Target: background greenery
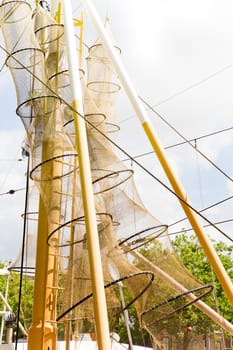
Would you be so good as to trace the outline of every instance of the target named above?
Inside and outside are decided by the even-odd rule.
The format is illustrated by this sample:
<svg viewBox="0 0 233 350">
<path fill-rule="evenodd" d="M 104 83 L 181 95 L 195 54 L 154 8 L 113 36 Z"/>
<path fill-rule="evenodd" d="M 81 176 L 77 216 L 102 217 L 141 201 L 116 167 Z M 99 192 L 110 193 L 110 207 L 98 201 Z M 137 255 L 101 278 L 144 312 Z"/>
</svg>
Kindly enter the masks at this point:
<svg viewBox="0 0 233 350">
<path fill-rule="evenodd" d="M 198 280 L 204 284 L 212 284 L 214 287 L 214 292 L 205 301 L 210 306 L 215 309 L 226 319 L 230 322 L 233 322 L 233 318 L 232 307 L 224 293 L 221 286 L 212 270 L 204 253 L 200 245 L 194 235 L 189 236 L 184 233 L 175 237 L 173 244 L 175 251 L 186 267 Z M 175 326 L 169 329 L 172 335 L 177 336 L 179 333 L 178 324 L 182 323 L 186 327 L 182 330 L 187 333 L 187 326 L 191 326 L 194 334 L 213 334 L 220 328 L 199 310 L 192 305 L 180 313 L 176 315 L 176 319 Z M 20 320 L 27 330 L 30 326 L 33 300 L 33 280 L 27 277 L 23 277 L 20 312 Z M 131 332 L 134 344 L 150 345 L 151 341 L 148 333 L 140 329 L 136 314 L 135 308 L 132 304 L 129 310 Z M 232 258 L 233 246 L 223 242 L 213 242 L 215 249 L 219 256 L 229 276 L 233 281 L 233 260 Z M 18 273 L 11 272 L 9 279 L 9 284 L 8 301 L 11 307 L 16 314 L 18 313 L 18 307 L 19 285 L 20 277 Z M 111 324 L 111 331 L 117 332 L 120 336 L 122 342 L 129 342 L 122 315 L 118 315 Z M 148 251 L 146 248 L 141 249 L 140 253 L 149 258 L 155 265 L 157 261 L 153 261 L 153 246 L 156 250 L 157 242 L 155 241 Z M 5 295 L 7 276 L 0 276 L 0 292 Z M 127 291 L 124 290 L 126 302 L 130 298 Z M 1 262 L 0 267 L 2 268 L 6 266 L 7 262 Z M 3 310 L 4 305 L 1 299 L 0 304 L 1 310 Z"/>
</svg>

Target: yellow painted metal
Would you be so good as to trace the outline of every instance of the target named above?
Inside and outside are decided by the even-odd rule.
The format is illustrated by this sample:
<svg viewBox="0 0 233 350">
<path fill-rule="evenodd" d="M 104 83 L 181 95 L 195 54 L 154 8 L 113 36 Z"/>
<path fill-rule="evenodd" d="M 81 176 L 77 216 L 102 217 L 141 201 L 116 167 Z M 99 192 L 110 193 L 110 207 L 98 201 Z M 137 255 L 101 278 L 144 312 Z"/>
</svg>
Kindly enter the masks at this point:
<svg viewBox="0 0 233 350">
<path fill-rule="evenodd" d="M 82 18 L 78 19 L 73 18 L 73 22 L 74 26 L 80 27 L 79 46 L 79 64 L 80 68 L 82 66 L 83 50 L 83 34 L 84 22 L 84 18 L 83 13 L 81 13 L 81 17 Z"/>
<path fill-rule="evenodd" d="M 39 209 L 37 239 L 37 247 L 36 264 L 34 288 L 34 299 L 33 308 L 32 325 L 29 331 L 28 346 L 28 350 L 56 350 L 57 336 L 57 325 L 56 321 L 57 299 L 58 251 L 52 246 L 58 246 L 59 234 L 58 228 L 61 214 L 60 209 L 62 179 L 61 181 L 62 169 L 62 162 L 57 162 L 56 157 L 64 153 L 64 140 L 54 137 L 55 132 L 48 138 L 48 130 L 58 131 L 56 122 L 59 117 L 57 108 L 49 118 L 42 121 L 43 127 L 43 134 L 41 162 L 40 202 Z M 47 238 L 50 232 L 56 232 L 52 237 L 51 246 L 48 246 Z M 59 47 L 58 45 L 56 59 L 56 68 L 58 72 L 58 63 Z M 47 104 L 44 100 L 44 110 L 46 112 Z M 58 13 L 58 20 L 60 20 L 60 7 Z M 42 181 L 47 178 L 51 180 Z M 44 204 L 46 201 L 46 209 Z"/>
<path fill-rule="evenodd" d="M 77 65 L 76 48 L 72 18 L 72 10 L 71 1 L 63 0 L 64 18 L 65 34 L 67 45 L 67 53 L 69 65 L 71 90 L 73 99 L 72 103 L 73 111 L 73 116 L 76 139 L 76 147 L 78 154 L 80 176 L 81 190 L 85 220 L 87 240 L 88 255 L 90 268 L 90 272 L 93 294 L 93 304 L 98 346 L 98 350 L 107 350 L 111 349 L 111 344 L 109 332 L 108 318 L 106 300 L 104 286 L 104 282 L 101 258 L 98 232 L 96 218 L 95 203 L 94 199 L 88 146 L 84 115 L 81 86 L 78 67 Z"/>
<path fill-rule="evenodd" d="M 52 138 L 48 143 L 47 139 L 43 144 L 42 167 L 42 178 L 45 176 L 50 179 L 54 180 L 41 182 L 41 192 L 46 194 L 47 207 L 44 206 L 44 198 L 40 197 L 40 202 L 38 224 L 37 253 L 36 260 L 36 271 L 35 276 L 33 314 L 32 325 L 29 331 L 28 346 L 28 350 L 55 350 L 57 338 L 56 311 L 57 305 L 57 273 L 58 257 L 56 249 L 52 246 L 58 246 L 59 231 L 53 235 L 51 242 L 51 246 L 48 246 L 47 239 L 49 233 L 55 231 L 58 227 L 60 219 L 60 204 L 61 182 L 62 162 L 56 162 L 56 156 L 63 153 L 63 142 Z M 50 159 L 50 161 L 44 161 Z"/>
<path fill-rule="evenodd" d="M 59 2 L 58 5 L 57 11 L 55 15 L 55 19 L 59 24 L 61 21 L 61 2 Z"/>
<path fill-rule="evenodd" d="M 83 13 L 81 13 L 80 28 L 80 34 L 79 49 L 79 61 L 80 67 L 82 66 L 83 52 L 83 34 L 84 22 L 84 18 Z"/>
<path fill-rule="evenodd" d="M 181 200 L 180 199 L 180 203 L 192 227 L 198 238 L 209 261 L 231 304 L 233 305 L 233 287 L 232 283 L 223 266 L 221 261 L 218 256 L 211 242 L 206 234 L 203 229 L 199 221 L 195 212 L 187 205 L 189 202 L 188 198 L 181 185 L 179 181 L 175 175 L 168 161 L 167 157 L 156 136 L 152 126 L 150 125 L 149 121 L 143 121 L 142 124 L 144 130 L 154 150 L 157 155 L 160 162 L 175 192 Z"/>
<path fill-rule="evenodd" d="M 34 285 L 34 299 L 32 319 L 32 324 L 29 330 L 28 337 L 28 350 L 33 350 L 56 349 L 56 331 L 52 324 L 46 321 L 45 317 L 46 299 L 46 288 L 42 287 L 47 285 L 46 284 L 47 279 L 48 253 L 47 237 L 48 233 L 48 228 L 47 211 L 44 206 L 42 198 L 40 198 L 39 210 L 38 227 L 37 249 L 36 264 L 36 271 Z"/>
<path fill-rule="evenodd" d="M 73 21 L 74 26 L 81 26 L 82 25 L 82 21 L 74 18 Z"/>
<path fill-rule="evenodd" d="M 111 345 L 109 333 L 108 317 L 107 312 L 102 265 L 101 260 L 99 240 L 96 219 L 94 200 L 90 167 L 85 123 L 84 119 L 79 116 L 74 111 L 73 115 L 74 117 L 76 137 L 76 145 L 79 157 L 80 179 L 86 227 L 88 252 L 89 258 L 92 286 L 93 290 L 94 310 L 96 326 L 97 340 L 99 350 L 107 350 L 111 349 Z M 73 101 L 72 104 L 74 110 L 79 110 L 77 101 Z"/>
</svg>

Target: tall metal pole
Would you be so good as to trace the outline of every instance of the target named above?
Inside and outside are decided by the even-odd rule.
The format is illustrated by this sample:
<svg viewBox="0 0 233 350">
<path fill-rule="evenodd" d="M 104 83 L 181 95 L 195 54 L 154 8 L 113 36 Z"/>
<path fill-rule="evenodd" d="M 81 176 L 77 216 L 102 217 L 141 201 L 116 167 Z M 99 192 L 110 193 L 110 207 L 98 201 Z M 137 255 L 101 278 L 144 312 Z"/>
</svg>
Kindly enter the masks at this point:
<svg viewBox="0 0 233 350">
<path fill-rule="evenodd" d="M 94 306 L 94 311 L 96 324 L 97 340 L 99 350 L 109 350 L 111 346 L 109 331 L 104 284 L 99 242 L 97 226 L 91 174 L 89 158 L 87 139 L 85 123 L 84 119 L 75 113 L 73 113 L 76 136 L 76 143 L 79 159 L 80 179 L 86 226 L 88 251 L 93 292 Z M 72 105 L 74 109 L 82 116 L 84 115 L 82 100 L 82 95 L 77 60 L 77 56 L 72 16 L 71 2 L 68 0 L 63 0 L 64 21 L 64 25 L 67 48 L 67 53 L 69 66 L 72 97 L 73 98 Z"/>
<path fill-rule="evenodd" d="M 129 344 L 128 350 L 133 350 L 133 342 L 131 333 L 130 328 L 130 323 L 129 314 L 127 309 L 125 309 L 126 304 L 125 303 L 123 290 L 123 286 L 122 282 L 119 282 L 118 284 L 119 288 L 120 298 L 122 306 L 123 312 L 127 333 Z"/>
<path fill-rule="evenodd" d="M 133 350 L 133 342 L 130 327 L 130 321 L 129 316 L 128 309 L 125 308 L 126 305 L 125 302 L 123 290 L 123 285 L 122 281 L 121 281 L 117 283 L 119 287 L 119 291 L 122 309 L 123 309 L 123 314 L 128 337 L 129 345 L 128 350 Z M 108 269 L 110 274 L 113 279 L 114 280 L 118 280 L 120 277 L 119 272 L 116 266 L 112 263 L 108 265 Z"/>
<path fill-rule="evenodd" d="M 134 88 L 129 79 L 125 69 L 118 55 L 116 55 L 113 45 L 93 5 L 90 0 L 83 0 L 87 8 L 94 25 L 113 63 L 120 80 L 136 113 L 147 136 L 175 192 L 180 199 L 180 203 L 190 223 L 198 238 L 209 261 L 231 304 L 233 305 L 233 285 L 222 264 L 210 240 L 198 220 L 196 213 L 192 210 L 188 204 L 189 202 L 187 195 L 181 185 L 172 168 L 161 144 L 152 126 L 144 108 Z"/>
</svg>

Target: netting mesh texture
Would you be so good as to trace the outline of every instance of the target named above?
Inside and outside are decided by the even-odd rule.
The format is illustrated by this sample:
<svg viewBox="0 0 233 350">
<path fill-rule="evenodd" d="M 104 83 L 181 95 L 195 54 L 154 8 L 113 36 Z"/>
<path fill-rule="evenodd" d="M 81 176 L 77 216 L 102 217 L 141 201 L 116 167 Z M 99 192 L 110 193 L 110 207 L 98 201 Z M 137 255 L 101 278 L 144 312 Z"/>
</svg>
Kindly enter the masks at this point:
<svg viewBox="0 0 233 350">
<path fill-rule="evenodd" d="M 79 156 L 75 145 L 74 115 L 71 105 L 72 101 L 63 26 L 55 22 L 48 13 L 38 5 L 33 15 L 31 8 L 26 1 L 2 1 L 0 8 L 1 27 L 6 47 L 6 64 L 10 69 L 15 85 L 17 96 L 17 113 L 24 125 L 30 150 L 31 167 L 30 175 L 37 187 L 46 209 L 46 216 L 49 252 L 55 256 L 54 262 L 58 275 L 55 286 L 48 286 L 57 290 L 57 316 L 60 322 L 64 320 L 71 320 L 74 334 L 95 331 L 91 280 L 87 249 L 86 232 L 79 174 Z M 176 316 L 175 311 L 184 307 L 187 302 L 185 296 L 180 297 L 165 281 L 148 271 L 140 264 L 135 264 L 129 252 L 153 241 L 157 241 L 156 264 L 188 289 L 194 289 L 201 286 L 187 271 L 175 254 L 164 225 L 145 208 L 135 186 L 132 169 L 127 168 L 120 160 L 109 139 L 111 132 L 119 130 L 115 114 L 115 101 L 120 85 L 112 64 L 101 42 L 99 40 L 90 48 L 87 60 L 87 80 L 80 69 L 80 76 L 83 93 L 83 101 L 87 133 L 98 229 L 108 311 L 111 327 L 113 318 L 122 310 L 122 302 L 119 297 L 119 286 L 123 286 L 128 304 L 134 302 L 140 322 L 154 336 L 161 326 L 160 320 Z M 29 232 L 33 237 L 36 241 L 36 232 Z M 202 293 L 197 289 L 197 298 Z M 120 53 L 119 49 L 115 46 L 116 52 Z"/>
</svg>

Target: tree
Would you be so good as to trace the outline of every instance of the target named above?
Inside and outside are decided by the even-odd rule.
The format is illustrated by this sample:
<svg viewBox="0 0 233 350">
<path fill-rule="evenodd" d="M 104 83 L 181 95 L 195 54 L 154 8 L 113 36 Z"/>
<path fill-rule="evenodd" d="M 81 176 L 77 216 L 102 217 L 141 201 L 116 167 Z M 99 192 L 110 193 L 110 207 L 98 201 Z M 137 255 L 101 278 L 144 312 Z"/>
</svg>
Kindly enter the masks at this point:
<svg viewBox="0 0 233 350">
<path fill-rule="evenodd" d="M 208 297 L 208 304 L 214 308 L 218 307 L 221 314 L 224 318 L 232 322 L 232 307 L 229 302 L 206 257 L 202 248 L 194 235 L 188 236 L 185 233 L 176 237 L 173 243 L 176 252 L 187 268 L 198 280 L 204 284 L 212 284 L 214 287 L 214 291 L 216 298 L 217 305 L 215 305 L 213 298 Z M 230 246 L 223 242 L 213 242 L 214 247 L 226 271 L 231 279 L 233 280 L 233 264 L 232 255 L 233 247 L 231 244 Z M 201 332 L 213 330 L 216 328 L 215 324 L 206 317 L 200 319 L 201 313 L 197 310 L 193 311 L 190 323 L 193 322 L 196 328 Z"/>
<path fill-rule="evenodd" d="M 146 258 L 176 279 L 176 267 L 175 262 L 181 261 L 188 271 L 200 284 L 207 285 L 213 285 L 216 298 L 212 293 L 202 298 L 204 302 L 214 309 L 218 308 L 223 317 L 232 322 L 232 308 L 212 270 L 204 253 L 202 248 L 194 236 L 188 236 L 184 233 L 183 235 L 177 236 L 173 242 L 174 253 L 168 251 L 156 240 L 143 247 L 140 251 Z M 197 308 L 193 305 L 183 308 L 182 305 L 184 298 L 175 298 L 175 302 L 179 302 L 181 307 L 180 309 L 174 304 L 175 310 L 179 310 L 162 322 L 155 324 L 152 334 L 158 335 L 165 330 L 175 341 L 183 343 L 183 348 L 186 349 L 190 340 L 197 335 L 205 335 L 212 333 L 219 328 L 213 321 Z M 229 276 L 233 279 L 233 274 L 232 247 L 223 242 L 213 243 L 216 250 Z M 155 276 L 155 282 L 158 287 L 162 287 L 162 291 L 165 298 L 166 291 L 165 284 Z M 153 305 L 155 299 L 152 293 L 149 297 L 149 304 Z M 168 289 L 167 299 L 172 291 Z M 169 268 L 165 266 L 170 259 Z M 139 264 L 138 267 L 143 269 L 144 267 Z M 155 305 L 158 305 L 158 301 L 155 300 Z M 158 300 L 158 295 L 155 296 Z"/>
<path fill-rule="evenodd" d="M 31 323 L 31 318 L 33 298 L 33 288 L 34 284 L 33 279 L 26 277 L 28 276 L 23 276 L 22 285 L 21 295 L 20 316 L 20 321 L 23 325 L 26 330 L 27 330 Z M 20 284 L 20 277 L 19 273 L 14 272 L 10 272 L 9 279 L 9 288 L 8 292 L 7 301 L 10 306 L 15 314 L 17 315 L 18 313 L 19 288 Z M 4 297 L 5 293 L 7 282 L 7 276 L 0 276 L 0 291 Z M 2 262 L 0 264 L 0 268 L 3 268 L 9 264 Z M 0 300 L 0 310 L 3 310 L 4 304 L 2 300 Z M 21 331 L 20 334 L 21 336 Z"/>
</svg>

